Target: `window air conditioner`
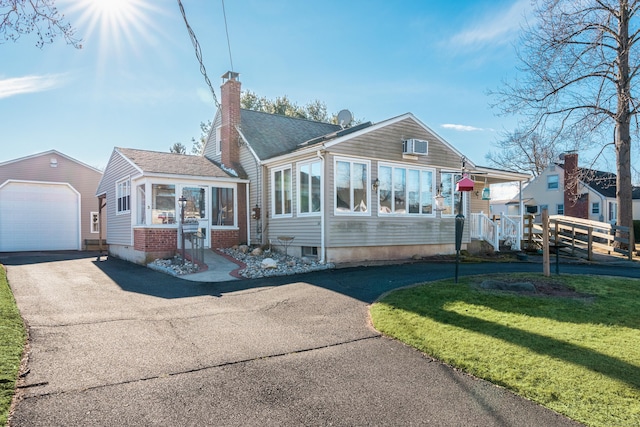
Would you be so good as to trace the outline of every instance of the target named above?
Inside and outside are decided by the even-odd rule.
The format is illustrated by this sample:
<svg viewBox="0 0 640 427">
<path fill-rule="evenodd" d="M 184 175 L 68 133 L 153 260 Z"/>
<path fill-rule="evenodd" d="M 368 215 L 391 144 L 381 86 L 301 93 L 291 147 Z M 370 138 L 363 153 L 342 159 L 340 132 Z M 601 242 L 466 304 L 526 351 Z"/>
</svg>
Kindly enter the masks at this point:
<svg viewBox="0 0 640 427">
<path fill-rule="evenodd" d="M 424 155 L 428 155 L 428 142 L 423 140 L 413 139 L 403 140 L 403 154 Z"/>
</svg>

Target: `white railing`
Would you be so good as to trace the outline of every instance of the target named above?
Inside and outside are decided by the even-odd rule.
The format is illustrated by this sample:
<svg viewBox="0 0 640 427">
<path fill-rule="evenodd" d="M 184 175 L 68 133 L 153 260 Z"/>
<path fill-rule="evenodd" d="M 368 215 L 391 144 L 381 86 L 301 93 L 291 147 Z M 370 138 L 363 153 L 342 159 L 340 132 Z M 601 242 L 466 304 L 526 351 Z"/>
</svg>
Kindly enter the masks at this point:
<svg viewBox="0 0 640 427">
<path fill-rule="evenodd" d="M 488 216 L 481 212 L 482 213 L 471 213 L 470 218 L 470 237 L 476 239 L 484 240 L 493 246 L 495 251 L 499 251 L 499 232 L 498 227 Z"/>
<path fill-rule="evenodd" d="M 519 217 L 510 217 L 501 213 L 499 221 L 493 221 L 486 215 L 482 212 L 478 213 L 471 213 L 470 218 L 470 238 L 484 240 L 493 246 L 495 251 L 499 251 L 499 244 L 500 240 L 504 240 L 506 244 L 511 246 L 512 250 L 521 250 L 522 228 Z"/>
<path fill-rule="evenodd" d="M 500 219 L 500 239 L 510 243 L 511 249 L 519 251 L 521 249 L 522 227 L 519 218 L 516 222 L 510 217 L 504 214 L 501 214 Z"/>
</svg>

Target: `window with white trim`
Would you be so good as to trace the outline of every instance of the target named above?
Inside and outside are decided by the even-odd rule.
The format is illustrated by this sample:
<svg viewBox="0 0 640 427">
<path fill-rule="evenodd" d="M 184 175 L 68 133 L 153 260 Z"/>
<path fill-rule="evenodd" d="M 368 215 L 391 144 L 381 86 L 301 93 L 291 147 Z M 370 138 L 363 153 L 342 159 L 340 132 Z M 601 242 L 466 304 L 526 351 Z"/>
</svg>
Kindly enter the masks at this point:
<svg viewBox="0 0 640 427">
<path fill-rule="evenodd" d="M 319 214 L 321 210 L 321 185 L 322 179 L 321 164 L 320 160 L 307 163 L 302 163 L 298 165 L 298 213 L 304 215 Z"/>
<path fill-rule="evenodd" d="M 600 203 L 598 202 L 592 202 L 591 207 L 591 213 L 594 214 L 600 214 Z"/>
<path fill-rule="evenodd" d="M 100 231 L 99 213 L 97 212 L 91 212 L 90 215 L 90 220 L 91 228 L 90 232 L 93 234 L 101 232 Z"/>
<path fill-rule="evenodd" d="M 380 165 L 378 174 L 379 184 L 378 190 L 379 192 L 379 212 L 382 214 L 419 214 L 430 215 L 434 214 L 433 204 L 434 200 L 434 192 L 433 171 L 424 169 L 410 169 L 388 165 Z"/>
<path fill-rule="evenodd" d="M 441 213 L 442 216 L 449 216 L 458 215 L 460 203 L 459 202 L 462 192 L 456 193 L 455 189 L 456 187 L 456 183 L 463 177 L 458 173 L 442 172 L 441 175 L 441 194 L 444 198 L 443 204 L 444 209 Z M 464 197 L 463 199 L 463 211 L 464 209 Z"/>
<path fill-rule="evenodd" d="M 130 213 L 130 181 L 128 178 L 125 180 L 123 180 L 116 183 L 116 213 L 119 214 Z"/>
<path fill-rule="evenodd" d="M 283 168 L 272 170 L 272 215 L 275 217 L 290 217 L 292 214 L 292 172 L 291 165 Z"/>
<path fill-rule="evenodd" d="M 559 176 L 557 175 L 548 175 L 547 178 L 547 189 L 550 190 L 557 190 L 559 187 Z"/>
<path fill-rule="evenodd" d="M 217 126 L 215 130 L 215 138 L 216 154 L 221 154 L 222 149 L 221 148 L 222 141 L 221 136 L 221 126 Z"/>
<path fill-rule="evenodd" d="M 235 226 L 235 207 L 234 188 L 218 187 L 212 187 L 212 226 Z"/>
<path fill-rule="evenodd" d="M 564 215 L 564 204 L 557 204 L 556 209 L 556 213 L 559 215 Z"/>
<path fill-rule="evenodd" d="M 368 190 L 369 186 L 369 162 L 345 160 L 336 160 L 335 165 L 335 189 L 335 214 L 369 214 L 369 194 Z"/>
</svg>

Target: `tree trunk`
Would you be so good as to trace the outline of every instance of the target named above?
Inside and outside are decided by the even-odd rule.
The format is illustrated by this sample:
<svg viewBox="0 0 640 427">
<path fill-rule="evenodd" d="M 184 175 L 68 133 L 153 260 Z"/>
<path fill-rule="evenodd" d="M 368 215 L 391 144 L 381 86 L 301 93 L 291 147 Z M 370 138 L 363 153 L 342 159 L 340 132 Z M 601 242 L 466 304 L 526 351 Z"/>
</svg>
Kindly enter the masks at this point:
<svg viewBox="0 0 640 427">
<path fill-rule="evenodd" d="M 618 94 L 616 121 L 615 141 L 617 161 L 617 183 L 616 196 L 618 208 L 617 215 L 617 225 L 628 227 L 633 231 L 631 168 L 630 146 L 631 148 L 630 127 L 631 116 L 630 111 L 630 82 L 629 59 L 629 7 L 628 0 L 620 0 L 618 61 L 619 71 L 617 88 Z"/>
</svg>

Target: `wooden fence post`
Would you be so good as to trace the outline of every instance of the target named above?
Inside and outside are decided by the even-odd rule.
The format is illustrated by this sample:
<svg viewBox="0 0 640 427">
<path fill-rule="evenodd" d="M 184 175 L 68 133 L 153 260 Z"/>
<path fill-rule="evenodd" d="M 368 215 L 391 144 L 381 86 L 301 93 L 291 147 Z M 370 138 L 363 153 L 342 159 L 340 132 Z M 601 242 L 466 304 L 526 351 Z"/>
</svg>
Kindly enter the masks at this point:
<svg viewBox="0 0 640 427">
<path fill-rule="evenodd" d="M 592 260 L 593 248 L 593 227 L 589 226 L 588 229 L 588 243 L 587 241 L 588 249 L 588 260 L 590 261 Z"/>
</svg>

